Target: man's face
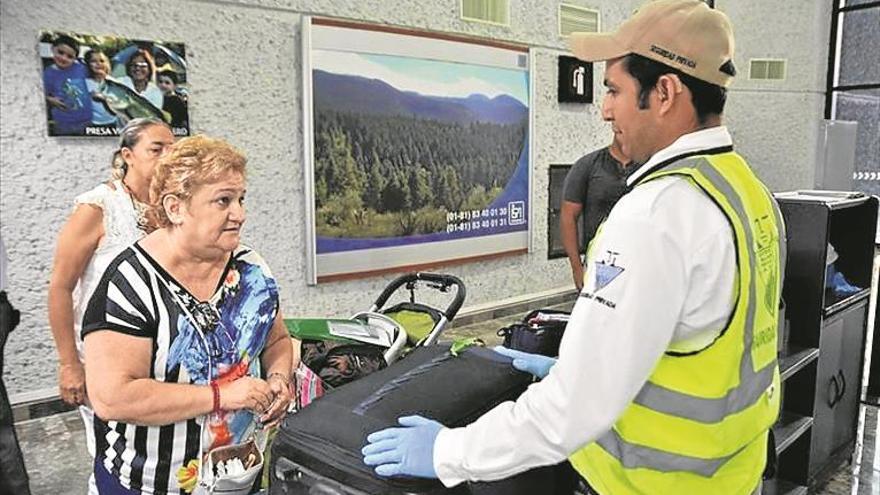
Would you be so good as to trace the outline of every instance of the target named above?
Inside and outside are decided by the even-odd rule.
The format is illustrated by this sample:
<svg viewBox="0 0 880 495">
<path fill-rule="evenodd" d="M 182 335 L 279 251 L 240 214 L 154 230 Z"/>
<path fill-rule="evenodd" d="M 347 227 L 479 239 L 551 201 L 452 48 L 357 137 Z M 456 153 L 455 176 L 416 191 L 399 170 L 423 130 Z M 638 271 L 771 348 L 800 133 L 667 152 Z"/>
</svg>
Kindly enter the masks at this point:
<svg viewBox="0 0 880 495">
<path fill-rule="evenodd" d="M 76 58 L 76 54 L 73 48 L 64 44 L 59 44 L 52 47 L 53 60 L 59 69 L 65 69 L 71 66 Z"/>
<path fill-rule="evenodd" d="M 619 144 L 621 151 L 632 160 L 639 163 L 644 163 L 654 153 L 654 140 L 655 130 L 653 116 L 649 109 L 641 110 L 638 106 L 638 98 L 639 88 L 638 81 L 631 76 L 624 68 L 622 58 L 607 61 L 604 83 L 607 89 L 603 99 L 602 112 L 603 118 L 611 123 L 615 139 Z"/>
</svg>

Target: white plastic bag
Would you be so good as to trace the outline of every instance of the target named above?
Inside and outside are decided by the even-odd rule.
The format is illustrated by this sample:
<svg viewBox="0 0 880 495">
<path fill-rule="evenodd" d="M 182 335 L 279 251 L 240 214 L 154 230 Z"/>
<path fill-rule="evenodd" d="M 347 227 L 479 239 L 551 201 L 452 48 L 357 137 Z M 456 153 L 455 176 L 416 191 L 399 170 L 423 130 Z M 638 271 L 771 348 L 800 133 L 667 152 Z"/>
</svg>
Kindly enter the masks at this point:
<svg viewBox="0 0 880 495">
<path fill-rule="evenodd" d="M 245 495 L 250 494 L 255 481 L 261 474 L 264 463 L 263 451 L 267 442 L 267 435 L 261 431 L 256 431 L 251 439 L 242 443 L 214 448 L 206 455 L 205 464 L 199 484 L 194 492 L 195 495 L 208 495 L 212 494 L 233 495 Z M 243 472 L 231 475 L 227 474 L 216 475 L 217 464 L 222 461 L 227 461 L 237 457 L 245 467 Z"/>
</svg>

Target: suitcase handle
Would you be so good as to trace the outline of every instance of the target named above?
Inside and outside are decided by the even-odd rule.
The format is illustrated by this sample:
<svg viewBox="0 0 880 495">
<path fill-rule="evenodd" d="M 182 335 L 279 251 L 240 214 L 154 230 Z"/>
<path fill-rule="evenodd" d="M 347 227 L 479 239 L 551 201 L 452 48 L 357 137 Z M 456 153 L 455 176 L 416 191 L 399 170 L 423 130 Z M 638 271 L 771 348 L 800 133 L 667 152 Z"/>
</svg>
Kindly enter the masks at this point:
<svg viewBox="0 0 880 495">
<path fill-rule="evenodd" d="M 275 479 L 270 484 L 270 489 L 273 484 L 286 484 L 292 481 L 298 485 L 298 488 L 307 490 L 307 495 L 349 495 L 363 492 L 355 492 L 343 489 L 333 481 L 323 480 L 321 476 L 283 457 L 279 457 L 274 466 L 273 472 Z M 286 493 L 287 489 L 281 489 Z M 294 493 L 301 493 L 295 490 Z"/>
<path fill-rule="evenodd" d="M 310 495 L 345 495 L 334 488 L 326 484 L 320 482 L 316 484 L 311 486 L 308 493 Z"/>
</svg>

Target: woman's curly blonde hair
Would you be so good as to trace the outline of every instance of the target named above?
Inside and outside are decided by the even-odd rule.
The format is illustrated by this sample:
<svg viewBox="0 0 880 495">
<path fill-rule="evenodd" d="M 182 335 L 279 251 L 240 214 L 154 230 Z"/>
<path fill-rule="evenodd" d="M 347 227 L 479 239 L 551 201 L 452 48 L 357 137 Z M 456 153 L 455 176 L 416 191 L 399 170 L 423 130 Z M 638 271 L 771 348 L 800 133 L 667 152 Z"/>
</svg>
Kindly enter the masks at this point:
<svg viewBox="0 0 880 495">
<path fill-rule="evenodd" d="M 245 175 L 246 158 L 241 151 L 224 141 L 202 135 L 197 135 L 181 139 L 171 146 L 168 152 L 157 162 L 150 188 L 150 202 L 147 216 L 150 226 L 154 229 L 170 227 L 172 224 L 163 205 L 163 199 L 169 195 L 175 195 L 183 201 L 189 201 L 198 187 L 216 182 L 231 172 Z"/>
</svg>

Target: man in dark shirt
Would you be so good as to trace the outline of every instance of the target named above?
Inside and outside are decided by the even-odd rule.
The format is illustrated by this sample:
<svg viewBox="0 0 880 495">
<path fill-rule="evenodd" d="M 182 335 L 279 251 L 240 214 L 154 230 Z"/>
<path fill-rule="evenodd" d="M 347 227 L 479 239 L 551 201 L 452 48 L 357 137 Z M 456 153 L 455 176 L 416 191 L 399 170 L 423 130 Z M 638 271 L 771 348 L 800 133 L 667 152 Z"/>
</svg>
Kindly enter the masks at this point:
<svg viewBox="0 0 880 495">
<path fill-rule="evenodd" d="M 611 145 L 595 151 L 579 159 L 571 168 L 565 178 L 560 216 L 560 237 L 571 266 L 572 274 L 577 290 L 583 288 L 584 269 L 582 259 L 583 247 L 578 245 L 577 226 L 577 218 L 583 213 L 583 229 L 586 246 L 594 236 L 599 225 L 607 216 L 616 202 L 625 193 L 627 177 L 639 166 L 633 164 L 629 158 L 623 154 L 615 134 Z"/>
<path fill-rule="evenodd" d="M 6 289 L 6 277 L 7 261 L 5 247 L 0 236 L 0 493 L 4 494 L 29 495 L 29 479 L 25 467 L 14 427 L 12 410 L 2 377 L 3 369 L 3 351 L 9 334 L 19 322 L 19 312 L 12 307 L 7 298 Z"/>
</svg>

